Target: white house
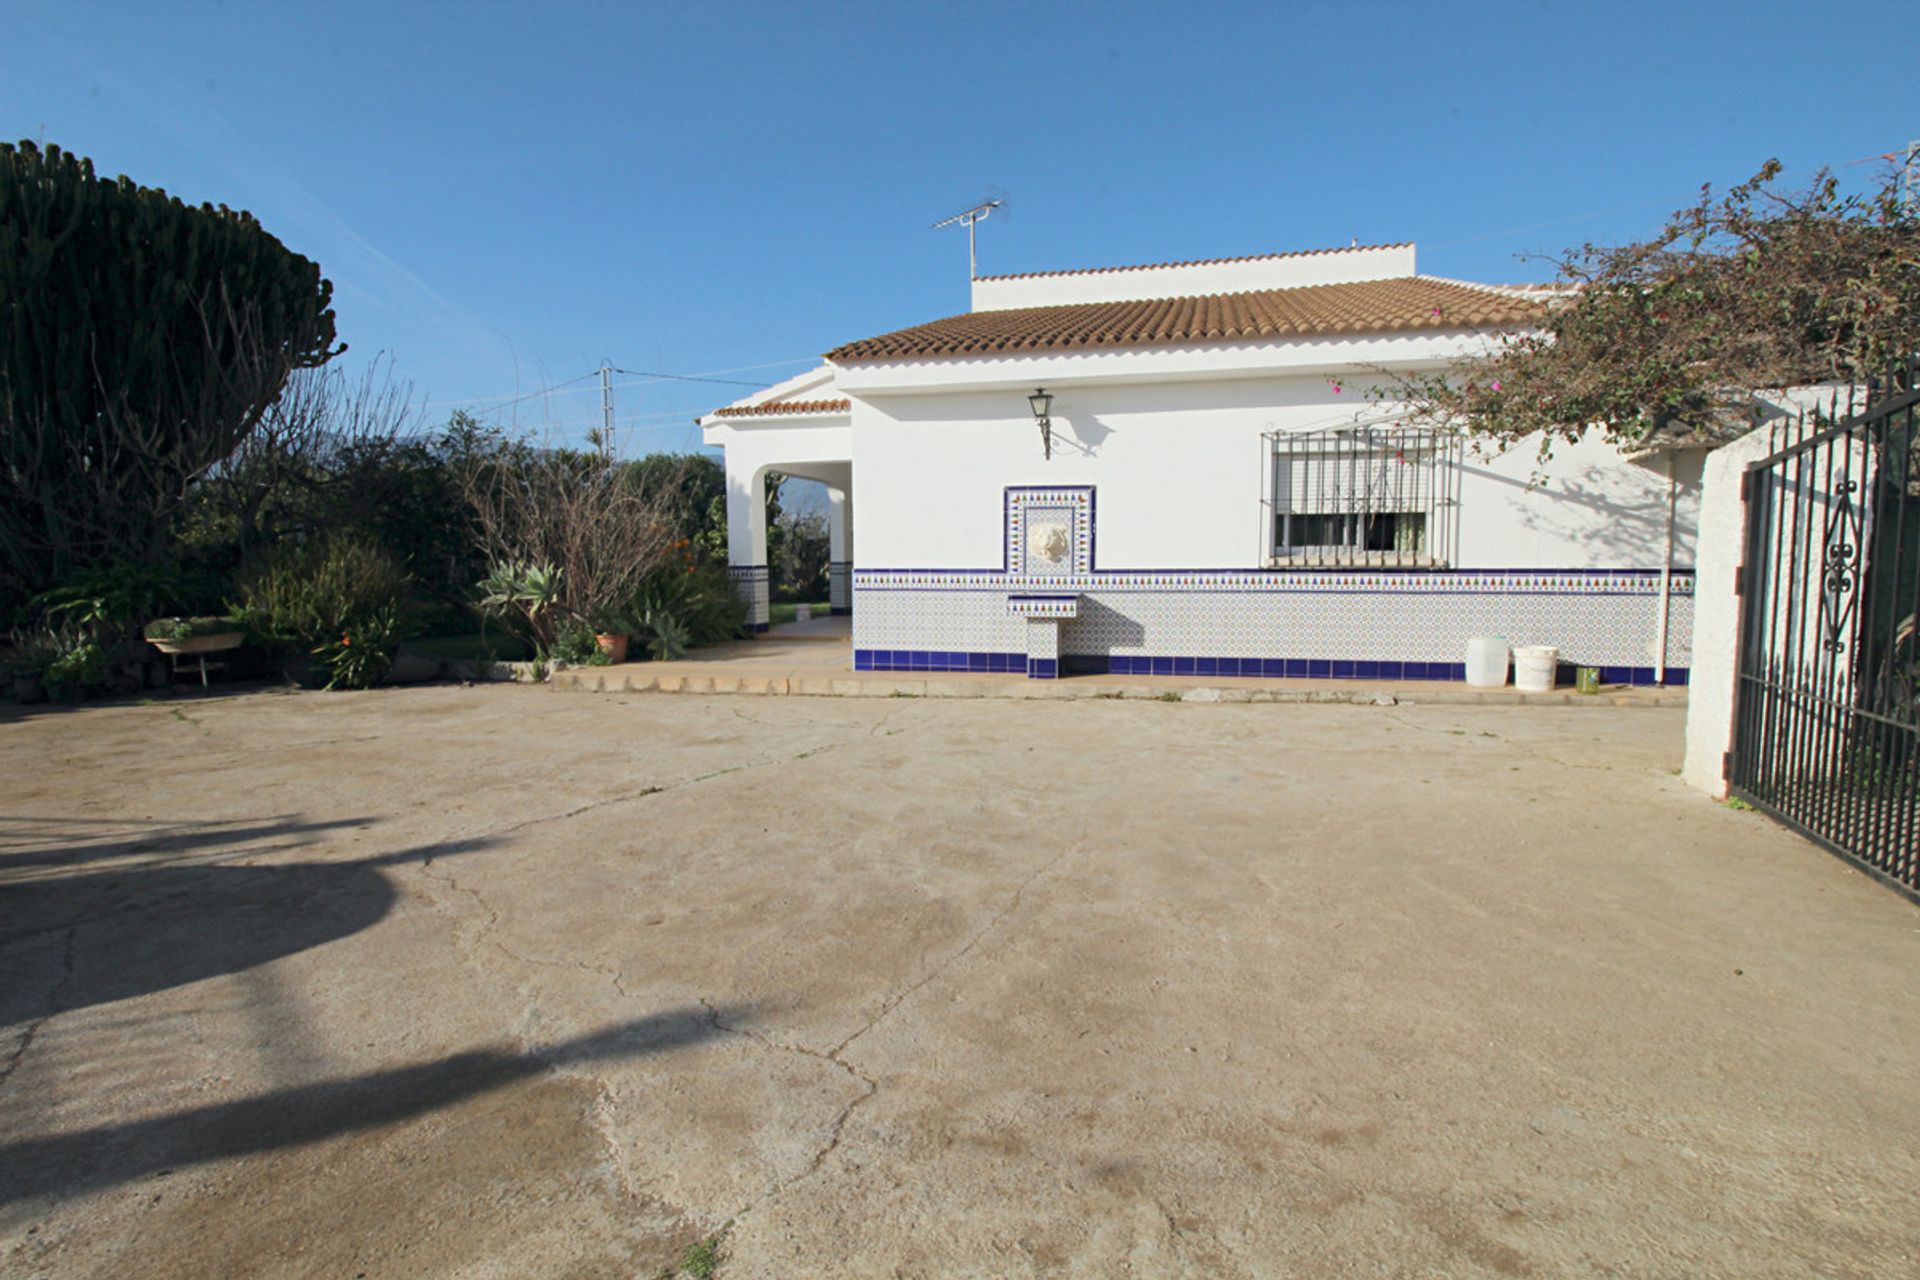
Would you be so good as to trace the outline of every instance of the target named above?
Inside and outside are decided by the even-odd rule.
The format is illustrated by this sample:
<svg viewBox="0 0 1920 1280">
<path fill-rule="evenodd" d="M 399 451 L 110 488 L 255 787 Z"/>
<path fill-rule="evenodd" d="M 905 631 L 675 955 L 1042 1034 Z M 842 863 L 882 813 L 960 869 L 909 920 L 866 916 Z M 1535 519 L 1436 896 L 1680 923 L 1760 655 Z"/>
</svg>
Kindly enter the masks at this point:
<svg viewBox="0 0 1920 1280">
<path fill-rule="evenodd" d="M 764 479 L 770 470 L 824 481 L 831 496 L 833 608 L 852 613 L 854 666 L 870 670 L 1076 672 L 1460 680 L 1470 636 L 1558 646 L 1564 663 L 1597 666 L 1609 682 L 1684 683 L 1688 671 L 1701 447 L 1627 456 L 1596 439 L 1558 448 L 1544 467 L 1529 446 L 1490 456 L 1456 435 L 1415 429 L 1367 392 L 1397 371 L 1437 368 L 1496 334 L 1534 325 L 1553 290 L 1475 284 L 1418 274 L 1411 243 L 1206 261 L 976 278 L 970 312 L 839 346 L 815 369 L 701 418 L 707 442 L 726 450 L 731 565 L 758 626 L 768 621 Z"/>
</svg>

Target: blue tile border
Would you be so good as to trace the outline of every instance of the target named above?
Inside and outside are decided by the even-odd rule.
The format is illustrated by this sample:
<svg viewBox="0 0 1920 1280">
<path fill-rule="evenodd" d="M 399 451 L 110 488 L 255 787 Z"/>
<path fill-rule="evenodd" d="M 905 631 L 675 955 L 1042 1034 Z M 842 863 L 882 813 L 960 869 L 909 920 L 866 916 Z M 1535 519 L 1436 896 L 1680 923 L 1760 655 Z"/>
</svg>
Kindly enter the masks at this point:
<svg viewBox="0 0 1920 1280">
<path fill-rule="evenodd" d="M 1032 678 L 1051 679 L 1066 675 L 1150 675 L 1234 678 L 1465 682 L 1465 663 L 1443 662 L 1139 655 L 1066 655 L 1057 659 L 1028 658 L 1024 653 L 855 649 L 855 671 L 1025 674 Z M 1656 683 L 1654 667 L 1600 667 L 1602 684 L 1646 686 Z M 1665 672 L 1668 686 L 1686 686 L 1690 674 L 1688 668 L 1671 667 Z M 1577 664 L 1561 663 L 1557 685 L 1571 687 Z"/>
<path fill-rule="evenodd" d="M 1028 659 L 1026 653 L 863 649 L 854 651 L 854 670 L 861 671 L 959 672 L 1002 674 L 1027 674 Z"/>
</svg>

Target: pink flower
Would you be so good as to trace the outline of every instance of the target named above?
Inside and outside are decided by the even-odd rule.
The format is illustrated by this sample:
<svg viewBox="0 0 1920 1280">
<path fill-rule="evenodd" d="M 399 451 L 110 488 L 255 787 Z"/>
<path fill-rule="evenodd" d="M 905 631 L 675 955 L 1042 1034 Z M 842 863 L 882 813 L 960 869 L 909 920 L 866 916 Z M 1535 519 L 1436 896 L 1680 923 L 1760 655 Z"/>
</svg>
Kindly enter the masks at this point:
<svg viewBox="0 0 1920 1280">
<path fill-rule="evenodd" d="M 1494 380 L 1491 385 L 1492 391 L 1497 392 L 1501 391 L 1502 385 L 1500 381 Z"/>
</svg>

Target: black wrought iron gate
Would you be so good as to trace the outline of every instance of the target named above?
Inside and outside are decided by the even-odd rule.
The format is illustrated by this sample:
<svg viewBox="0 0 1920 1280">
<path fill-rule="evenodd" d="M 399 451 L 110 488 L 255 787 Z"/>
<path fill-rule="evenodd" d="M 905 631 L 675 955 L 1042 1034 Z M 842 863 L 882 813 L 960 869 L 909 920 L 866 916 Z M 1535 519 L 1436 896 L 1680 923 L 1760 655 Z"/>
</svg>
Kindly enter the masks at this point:
<svg viewBox="0 0 1920 1280">
<path fill-rule="evenodd" d="M 1731 792 L 1906 892 L 1920 897 L 1920 636 L 1920 439 L 1915 439 L 1920 396 L 1904 378 L 1860 413 L 1815 430 L 1751 466 L 1745 479 L 1748 514 L 1733 749 L 1727 762 Z"/>
</svg>

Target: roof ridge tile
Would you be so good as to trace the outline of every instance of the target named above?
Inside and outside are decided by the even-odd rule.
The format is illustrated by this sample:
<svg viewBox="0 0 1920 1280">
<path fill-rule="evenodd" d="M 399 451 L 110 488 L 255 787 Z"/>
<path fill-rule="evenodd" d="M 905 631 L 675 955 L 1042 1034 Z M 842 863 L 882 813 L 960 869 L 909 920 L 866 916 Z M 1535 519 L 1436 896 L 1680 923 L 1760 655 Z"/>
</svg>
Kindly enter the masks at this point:
<svg viewBox="0 0 1920 1280">
<path fill-rule="evenodd" d="M 713 411 L 714 417 L 734 417 L 767 416 L 793 414 L 849 412 L 851 407 L 851 399 L 843 398 L 799 400 L 774 400 L 756 404 L 730 405 Z"/>
<path fill-rule="evenodd" d="M 1222 265 L 1413 247 L 1414 241 L 1364 245 L 1336 246 L 1317 249 L 1162 262 L 1010 273 L 973 277 L 976 282 L 1120 273 L 1186 267 Z"/>
</svg>

